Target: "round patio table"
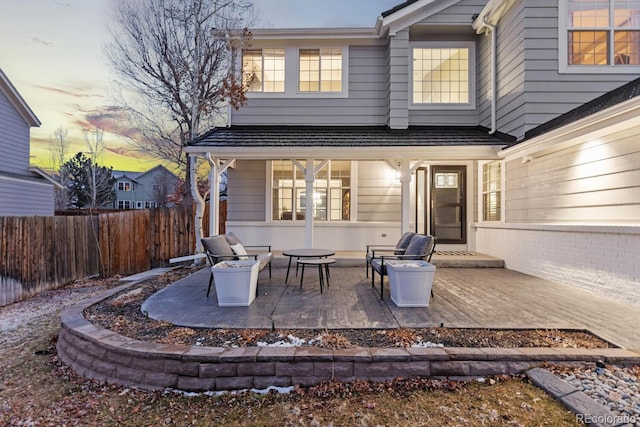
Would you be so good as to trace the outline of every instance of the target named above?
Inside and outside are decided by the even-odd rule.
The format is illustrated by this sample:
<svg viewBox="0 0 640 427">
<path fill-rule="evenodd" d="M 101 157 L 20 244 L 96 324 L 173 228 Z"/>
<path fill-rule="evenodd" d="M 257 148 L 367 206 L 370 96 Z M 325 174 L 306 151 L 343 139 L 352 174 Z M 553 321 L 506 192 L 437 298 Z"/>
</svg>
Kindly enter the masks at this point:
<svg viewBox="0 0 640 427">
<path fill-rule="evenodd" d="M 285 284 L 288 284 L 288 280 L 292 259 L 294 257 L 298 259 L 303 258 L 324 258 L 335 255 L 335 251 L 330 249 L 312 248 L 303 248 L 301 249 L 291 249 L 283 251 L 283 255 L 289 257 L 288 267 L 285 280 Z M 296 276 L 298 271 L 297 269 L 298 267 L 296 264 Z"/>
</svg>

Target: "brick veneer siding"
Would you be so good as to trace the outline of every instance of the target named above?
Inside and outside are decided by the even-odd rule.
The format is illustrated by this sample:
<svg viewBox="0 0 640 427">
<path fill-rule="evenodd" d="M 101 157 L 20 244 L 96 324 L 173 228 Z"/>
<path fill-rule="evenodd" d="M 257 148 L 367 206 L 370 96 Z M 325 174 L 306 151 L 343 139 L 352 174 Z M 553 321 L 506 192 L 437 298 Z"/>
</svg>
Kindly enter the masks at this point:
<svg viewBox="0 0 640 427">
<path fill-rule="evenodd" d="M 483 348 L 362 348 L 330 350 L 313 347 L 260 347 L 226 348 L 161 344 L 141 341 L 126 337 L 91 323 L 83 315 L 84 309 L 132 285 L 128 284 L 107 292 L 99 297 L 88 300 L 65 311 L 62 316 L 57 348 L 59 358 L 81 376 L 105 382 L 153 390 L 172 388 L 188 391 L 262 389 L 272 386 L 286 387 L 294 385 L 309 386 L 333 379 L 346 382 L 356 379 L 381 381 L 402 377 L 468 377 L 501 374 L 519 373 L 545 362 L 580 365 L 599 360 L 623 365 L 640 364 L 640 354 L 625 349 Z"/>
</svg>

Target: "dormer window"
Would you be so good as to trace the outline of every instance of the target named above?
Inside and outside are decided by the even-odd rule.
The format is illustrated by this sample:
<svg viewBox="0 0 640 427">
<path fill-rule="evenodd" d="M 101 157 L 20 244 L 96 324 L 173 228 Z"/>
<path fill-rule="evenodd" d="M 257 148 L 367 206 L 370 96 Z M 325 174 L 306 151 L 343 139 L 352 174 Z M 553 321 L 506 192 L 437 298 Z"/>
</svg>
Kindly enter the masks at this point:
<svg viewBox="0 0 640 427">
<path fill-rule="evenodd" d="M 413 108 L 474 108 L 475 101 L 474 92 L 474 43 L 452 42 L 450 43 L 418 43 L 412 46 L 412 77 L 411 102 Z"/>
<path fill-rule="evenodd" d="M 565 0 L 560 2 L 560 24 L 561 71 L 590 72 L 602 72 L 604 67 L 609 72 L 620 72 L 627 73 L 634 72 L 629 66 L 640 66 L 640 3 L 626 0 Z"/>
<path fill-rule="evenodd" d="M 242 58 L 243 84 L 248 92 L 285 92 L 285 49 L 249 49 L 243 51 Z"/>
<path fill-rule="evenodd" d="M 342 92 L 342 49 L 336 48 L 325 48 L 321 49 L 300 49 L 299 54 L 299 92 Z"/>
</svg>

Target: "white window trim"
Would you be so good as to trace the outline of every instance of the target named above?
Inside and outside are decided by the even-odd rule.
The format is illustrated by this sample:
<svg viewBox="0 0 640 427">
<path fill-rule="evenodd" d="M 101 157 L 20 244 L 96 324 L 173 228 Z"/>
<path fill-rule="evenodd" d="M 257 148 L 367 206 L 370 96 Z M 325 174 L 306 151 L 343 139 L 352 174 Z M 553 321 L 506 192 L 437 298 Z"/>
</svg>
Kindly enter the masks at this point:
<svg viewBox="0 0 640 427">
<path fill-rule="evenodd" d="M 251 99 L 297 98 L 305 99 L 306 98 L 347 98 L 349 93 L 349 45 L 322 45 L 285 46 L 285 88 L 284 92 L 245 92 L 246 98 Z M 299 49 L 323 49 L 328 48 L 341 49 L 342 53 L 342 92 L 300 92 L 298 83 L 299 73 Z M 238 69 L 242 70 L 242 55 L 237 55 L 240 57 L 237 63 Z M 284 47 L 270 46 L 268 47 L 256 47 L 251 49 L 282 48 Z"/>
<path fill-rule="evenodd" d="M 409 82 L 409 93 L 408 95 L 409 109 L 414 110 L 475 110 L 476 106 L 476 49 L 475 42 L 468 42 L 460 41 L 458 42 L 413 42 L 409 44 L 409 55 L 408 59 L 410 63 L 408 80 Z M 469 103 L 465 104 L 431 104 L 413 103 L 413 62 L 412 60 L 414 48 L 456 48 L 459 47 L 469 48 Z"/>
<path fill-rule="evenodd" d="M 304 223 L 306 220 L 287 220 L 273 219 L 273 160 L 267 160 L 265 195 L 266 199 L 265 208 L 265 217 L 267 222 L 279 224 L 286 223 Z M 355 179 L 358 175 L 357 169 L 358 161 L 350 161 L 350 182 L 351 200 L 350 205 L 349 220 L 314 220 L 315 223 L 329 223 L 336 224 L 358 222 L 355 216 L 357 212 L 357 180 Z M 328 200 L 327 205 L 327 218 L 330 218 L 330 203 Z"/>
<path fill-rule="evenodd" d="M 485 223 L 502 223 L 506 222 L 505 219 L 506 211 L 505 200 L 506 170 L 505 172 L 506 164 L 505 160 L 489 160 L 485 161 L 479 161 L 478 164 L 477 198 L 478 208 L 478 222 Z M 495 162 L 500 161 L 500 172 L 501 176 L 500 179 L 501 183 L 500 196 L 500 202 L 501 206 L 500 213 L 500 221 L 489 221 L 484 219 L 484 188 L 483 190 L 484 181 L 483 166 L 486 164 Z"/>
<path fill-rule="evenodd" d="M 284 59 L 285 63 L 285 87 L 284 91 L 264 91 L 264 82 L 261 91 L 245 91 L 246 96 L 265 95 L 282 95 L 286 92 L 287 74 L 287 58 L 286 49 L 283 47 L 262 47 L 260 48 L 247 48 L 247 50 L 260 50 L 262 57 L 262 76 L 264 79 L 264 49 L 282 49 L 285 51 L 285 55 Z M 241 72 L 241 76 L 244 80 L 243 59 L 243 52 L 241 52 L 240 56 L 240 61 L 239 65 Z"/>
<path fill-rule="evenodd" d="M 558 39 L 559 47 L 558 51 L 559 55 L 558 61 L 559 65 L 558 71 L 561 75 L 570 73 L 577 74 L 640 74 L 640 65 L 617 65 L 613 64 L 593 66 L 591 65 L 569 65 L 568 60 L 568 28 L 567 24 L 568 4 L 568 0 L 560 0 L 558 7 Z M 608 26 L 607 31 L 612 30 Z"/>
</svg>

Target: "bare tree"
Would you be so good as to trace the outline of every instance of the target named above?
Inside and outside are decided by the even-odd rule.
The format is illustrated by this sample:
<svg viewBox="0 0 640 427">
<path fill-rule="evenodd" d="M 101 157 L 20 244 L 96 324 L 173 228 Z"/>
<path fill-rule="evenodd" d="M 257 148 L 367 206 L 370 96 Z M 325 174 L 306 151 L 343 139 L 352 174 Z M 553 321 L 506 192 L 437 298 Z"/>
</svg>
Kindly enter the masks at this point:
<svg viewBox="0 0 640 427">
<path fill-rule="evenodd" d="M 121 84 L 120 102 L 137 129 L 134 142 L 139 149 L 160 159 L 179 165 L 185 172 L 185 181 L 190 191 L 190 172 L 183 148 L 199 134 L 217 125 L 221 125 L 228 105 L 238 108 L 245 100 L 242 79 L 237 76 L 233 66 L 238 49 L 248 43 L 250 35 L 246 29 L 253 18 L 252 0 L 113 0 L 114 12 L 111 43 L 105 48 L 106 57 Z"/>
<path fill-rule="evenodd" d="M 58 177 L 63 188 L 55 188 L 55 210 L 61 210 L 66 209 L 68 205 L 68 195 L 66 187 L 66 181 L 67 175 L 62 173 L 62 169 L 67 157 L 70 145 L 70 141 L 68 135 L 68 130 L 61 126 L 55 130 L 54 134 L 49 137 L 50 146 L 49 149 L 50 155 L 51 169 Z"/>
<path fill-rule="evenodd" d="M 123 108 L 130 114 L 139 131 L 138 147 L 160 158 L 184 167 L 186 188 L 184 196 L 185 202 L 196 200 L 195 227 L 197 251 L 203 232 L 204 199 L 190 186 L 197 169 L 184 153 L 184 149 L 198 134 L 224 123 L 221 119 L 229 106 L 238 108 L 246 101 L 241 77 L 237 76 L 234 67 L 236 56 L 250 40 L 249 28 L 253 17 L 253 0 L 113 0 L 114 12 L 111 43 L 105 48 L 105 54 L 120 83 Z"/>
<path fill-rule="evenodd" d="M 105 179 L 100 177 L 96 172 L 97 165 L 103 158 L 105 146 L 104 137 L 104 130 L 97 127 L 92 128 L 87 128 L 83 129 L 85 144 L 91 157 L 91 162 L 88 163 L 89 167 L 86 171 L 89 184 L 91 188 L 91 198 L 90 207 L 95 209 L 98 205 L 98 190 L 104 183 L 97 181 Z"/>
</svg>

